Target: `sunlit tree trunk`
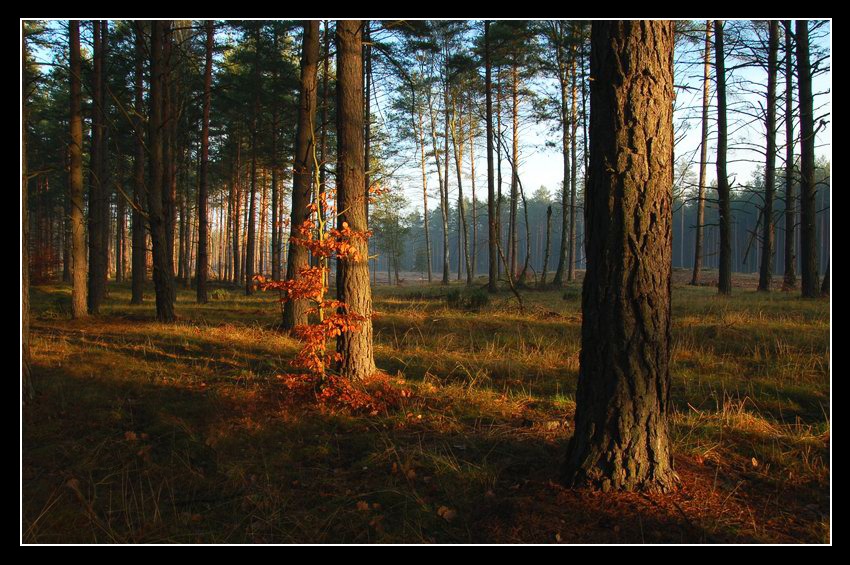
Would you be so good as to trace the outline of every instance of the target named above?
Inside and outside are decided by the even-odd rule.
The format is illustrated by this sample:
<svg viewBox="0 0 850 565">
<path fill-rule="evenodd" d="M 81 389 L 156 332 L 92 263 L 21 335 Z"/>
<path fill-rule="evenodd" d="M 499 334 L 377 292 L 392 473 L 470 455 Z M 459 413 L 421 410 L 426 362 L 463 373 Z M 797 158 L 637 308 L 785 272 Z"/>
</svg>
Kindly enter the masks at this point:
<svg viewBox="0 0 850 565">
<path fill-rule="evenodd" d="M 309 251 L 305 246 L 296 244 L 292 239 L 302 237 L 299 231 L 301 224 L 310 218 L 311 213 L 308 208 L 311 200 L 315 140 L 314 127 L 317 99 L 317 75 L 319 55 L 319 20 L 310 20 L 303 23 L 303 40 L 301 66 L 301 87 L 293 175 L 293 196 L 291 212 L 291 230 L 286 275 L 287 280 L 291 280 L 297 276 L 300 270 L 309 266 Z M 288 330 L 307 323 L 308 302 L 304 300 L 292 300 L 284 303 L 283 327 Z"/>
<path fill-rule="evenodd" d="M 82 150 L 81 82 L 81 62 L 79 20 L 69 20 L 70 78 L 69 154 L 69 179 L 72 255 L 72 317 L 77 319 L 88 316 L 87 293 L 87 265 L 83 185 Z"/>
<path fill-rule="evenodd" d="M 563 175 L 561 195 L 561 237 L 557 265 L 553 280 L 554 286 L 558 287 L 563 286 L 568 270 L 569 230 L 570 212 L 569 207 L 570 199 L 569 195 L 571 172 L 571 161 L 569 157 L 570 137 L 568 110 L 568 89 L 566 63 L 563 45 L 564 40 L 563 23 L 559 21 L 551 23 L 554 43 L 556 47 L 555 51 L 558 73 L 560 96 L 559 114 L 561 125 L 561 154 L 563 162 Z"/>
<path fill-rule="evenodd" d="M 765 193 L 763 215 L 762 251 L 758 291 L 770 291 L 773 271 L 774 240 L 773 205 L 775 190 L 776 124 L 776 90 L 777 60 L 779 41 L 779 24 L 778 20 L 772 20 L 769 25 L 768 85 L 766 99 L 766 152 L 765 179 Z"/>
<path fill-rule="evenodd" d="M 494 181 L 493 134 L 492 77 L 489 37 L 490 21 L 485 21 L 485 34 L 484 38 L 485 60 L 486 120 L 487 152 L 488 213 L 488 259 L 489 263 L 488 270 L 488 291 L 492 293 L 497 292 L 498 272 L 498 225 L 497 208 Z"/>
<path fill-rule="evenodd" d="M 346 223 L 354 231 L 362 232 L 367 230 L 364 159 L 363 92 L 361 81 L 362 71 L 362 39 L 359 21 L 342 20 L 337 22 L 337 185 L 339 204 L 338 228 Z M 338 260 L 338 298 L 347 305 L 348 310 L 367 318 L 356 332 L 343 332 L 337 340 L 337 351 L 342 357 L 339 367 L 340 375 L 353 380 L 361 380 L 373 374 L 375 370 L 372 341 L 372 300 L 368 266 L 368 246 L 366 240 L 357 239 L 351 242 L 360 256 L 360 260 Z"/>
<path fill-rule="evenodd" d="M 572 51 L 571 72 L 571 150 L 570 193 L 570 203 L 569 207 L 570 213 L 569 231 L 568 236 L 569 244 L 567 280 L 574 281 L 576 268 L 575 264 L 576 248 L 576 204 L 577 182 L 577 142 L 576 144 L 578 122 L 577 117 L 577 103 L 576 62 L 575 45 L 573 45 Z"/>
<path fill-rule="evenodd" d="M 257 162 L 259 117 L 260 111 L 260 80 L 261 76 L 260 67 L 260 30 L 261 22 L 254 22 L 254 58 L 253 65 L 254 91 L 253 108 L 251 118 L 251 165 L 250 190 L 248 206 L 247 233 L 245 263 L 245 295 L 253 294 L 254 286 L 256 239 Z"/>
<path fill-rule="evenodd" d="M 212 67 L 212 59 L 214 36 L 213 20 L 205 20 L 204 25 L 206 34 L 202 129 L 201 134 L 201 158 L 198 197 L 198 246 L 196 280 L 196 299 L 198 303 L 203 304 L 207 302 L 207 284 L 209 264 L 209 260 L 207 248 L 209 235 L 207 203 L 208 199 L 209 138 L 209 132 L 211 101 Z"/>
<path fill-rule="evenodd" d="M 603 489 L 670 490 L 676 481 L 668 432 L 671 330 L 671 230 L 673 58 L 674 24 L 670 21 L 593 21 L 591 36 L 591 64 L 590 171 L 585 210 L 587 266 L 582 303 L 583 314 L 579 380 L 576 395 L 575 432 L 569 444 L 564 471 L 565 482 L 573 486 L 589 485 Z"/>
<path fill-rule="evenodd" d="M 708 119 L 710 100 L 710 78 L 711 34 L 712 24 L 711 20 L 706 20 L 706 24 L 703 71 L 703 95 L 700 155 L 697 212 L 697 220 L 695 230 L 695 240 L 694 263 L 691 285 L 699 285 L 700 277 L 702 267 L 705 212 L 706 175 L 707 161 L 708 129 Z"/>
</svg>

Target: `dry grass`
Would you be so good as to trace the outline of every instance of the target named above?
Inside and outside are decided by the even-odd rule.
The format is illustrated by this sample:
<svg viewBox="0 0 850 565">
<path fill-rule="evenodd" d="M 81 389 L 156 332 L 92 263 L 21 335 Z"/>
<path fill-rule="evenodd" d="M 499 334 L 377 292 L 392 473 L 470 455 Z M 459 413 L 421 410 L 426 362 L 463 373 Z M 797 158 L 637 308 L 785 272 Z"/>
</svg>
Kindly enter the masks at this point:
<svg viewBox="0 0 850 565">
<path fill-rule="evenodd" d="M 23 540 L 28 543 L 83 542 L 169 543 L 426 542 L 827 542 L 829 533 L 829 303 L 800 300 L 789 294 L 762 295 L 740 288 L 732 298 L 718 298 L 712 288 L 674 287 L 673 430 L 681 490 L 664 498 L 631 493 L 604 494 L 566 490 L 553 482 L 571 430 L 582 320 L 576 286 L 563 292 L 526 291 L 523 314 L 508 291 L 497 295 L 477 313 L 448 307 L 441 287 L 376 288 L 376 363 L 414 393 L 396 410 L 375 416 L 357 416 L 295 401 L 276 375 L 286 369 L 298 343 L 278 331 L 279 308 L 274 295 L 243 296 L 239 290 L 220 289 L 208 305 L 196 306 L 189 291 L 180 291 L 177 324 L 156 324 L 150 303 L 131 308 L 127 287 L 113 285 L 102 317 L 81 321 L 68 321 L 69 290 L 57 284 L 33 288 L 33 351 L 39 398 L 24 414 Z"/>
</svg>

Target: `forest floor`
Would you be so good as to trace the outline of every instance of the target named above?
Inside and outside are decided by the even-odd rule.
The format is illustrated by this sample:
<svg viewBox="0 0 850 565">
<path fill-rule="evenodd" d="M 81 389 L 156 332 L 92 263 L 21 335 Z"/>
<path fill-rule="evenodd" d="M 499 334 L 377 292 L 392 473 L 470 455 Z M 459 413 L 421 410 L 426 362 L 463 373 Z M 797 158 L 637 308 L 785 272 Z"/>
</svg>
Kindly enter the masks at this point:
<svg viewBox="0 0 850 565">
<path fill-rule="evenodd" d="M 360 414 L 295 397 L 278 374 L 285 373 L 299 343 L 278 330 L 280 311 L 276 296 L 216 286 L 207 305 L 195 305 L 193 290 L 179 291 L 177 324 L 155 322 L 150 288 L 143 306 L 130 306 L 128 284 L 112 284 L 101 316 L 69 321 L 70 288 L 59 284 L 32 287 L 32 349 L 37 397 L 22 415 L 22 538 L 25 543 L 754 543 L 828 543 L 830 530 L 830 317 L 828 300 L 801 301 L 798 293 L 757 294 L 745 278 L 731 298 L 718 297 L 714 288 L 685 286 L 686 273 L 677 273 L 673 294 L 672 430 L 680 488 L 672 494 L 606 493 L 565 489 L 556 480 L 572 427 L 581 325 L 579 284 L 560 291 L 525 291 L 523 313 L 507 289 L 472 311 L 445 298 L 462 286 L 376 286 L 374 331 L 376 364 L 404 394 L 392 410 Z"/>
</svg>

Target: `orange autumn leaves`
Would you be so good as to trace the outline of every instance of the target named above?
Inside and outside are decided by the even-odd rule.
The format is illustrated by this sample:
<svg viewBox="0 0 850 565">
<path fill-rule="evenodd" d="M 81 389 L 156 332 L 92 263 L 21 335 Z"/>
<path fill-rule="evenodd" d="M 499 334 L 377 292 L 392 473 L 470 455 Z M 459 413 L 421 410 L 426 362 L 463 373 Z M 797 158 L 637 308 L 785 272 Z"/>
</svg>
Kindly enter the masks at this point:
<svg viewBox="0 0 850 565">
<path fill-rule="evenodd" d="M 307 310 L 311 323 L 295 326 L 293 334 L 303 345 L 291 363 L 293 367 L 306 371 L 307 375 L 283 375 L 290 389 L 303 385 L 310 386 L 317 394 L 316 399 L 324 405 L 344 406 L 357 411 L 373 412 L 386 405 L 386 400 L 394 395 L 384 387 L 371 391 L 363 387 L 355 386 L 330 371 L 342 361 L 341 354 L 329 350 L 328 341 L 346 333 L 358 332 L 368 317 L 352 310 L 345 302 L 327 298 L 328 286 L 328 262 L 332 257 L 344 261 L 359 262 L 364 260 L 361 244 L 371 236 L 371 231 L 354 231 L 346 221 L 338 228 L 326 229 L 324 220 L 320 215 L 320 209 L 328 210 L 326 192 L 319 195 L 321 207 L 314 202 L 307 207 L 312 215 L 297 228 L 299 236 L 291 239 L 293 244 L 305 247 L 319 260 L 317 265 L 302 267 L 292 279 L 283 281 L 267 280 L 261 276 L 254 277 L 261 290 L 277 290 L 281 292 L 281 301 L 307 300 L 313 305 Z"/>
</svg>

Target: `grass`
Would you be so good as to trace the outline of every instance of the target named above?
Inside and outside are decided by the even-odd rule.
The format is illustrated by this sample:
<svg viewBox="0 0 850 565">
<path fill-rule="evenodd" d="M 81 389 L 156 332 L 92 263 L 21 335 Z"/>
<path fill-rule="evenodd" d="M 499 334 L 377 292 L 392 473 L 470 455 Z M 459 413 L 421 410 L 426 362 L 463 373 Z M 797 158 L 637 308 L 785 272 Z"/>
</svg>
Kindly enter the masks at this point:
<svg viewBox="0 0 850 565">
<path fill-rule="evenodd" d="M 829 542 L 830 441 L 829 303 L 801 300 L 791 293 L 758 294 L 744 287 L 729 298 L 718 297 L 713 288 L 674 285 L 672 421 L 676 464 L 683 488 L 668 496 L 570 491 L 554 482 L 572 427 L 581 323 L 579 286 L 560 291 L 526 291 L 522 313 L 507 290 L 470 309 L 446 296 L 461 287 L 376 287 L 375 351 L 377 365 L 413 393 L 398 409 L 371 417 L 338 412 L 295 400 L 276 375 L 285 371 L 299 344 L 278 330 L 279 305 L 274 294 L 246 297 L 239 289 L 216 288 L 208 305 L 195 305 L 193 291 L 179 291 L 177 324 L 155 323 L 151 298 L 143 306 L 129 306 L 129 287 L 113 284 L 100 317 L 69 321 L 70 288 L 59 284 L 33 287 L 32 349 L 38 398 L 23 414 L 23 541 L 27 543 L 197 543 L 714 542 Z"/>
</svg>

